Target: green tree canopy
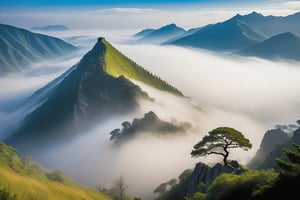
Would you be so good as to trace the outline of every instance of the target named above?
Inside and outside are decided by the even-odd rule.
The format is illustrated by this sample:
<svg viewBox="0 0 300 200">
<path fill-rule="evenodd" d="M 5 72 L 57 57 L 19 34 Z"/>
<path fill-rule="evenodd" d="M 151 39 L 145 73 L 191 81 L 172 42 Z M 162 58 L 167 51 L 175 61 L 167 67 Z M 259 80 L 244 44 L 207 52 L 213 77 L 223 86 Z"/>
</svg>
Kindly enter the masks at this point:
<svg viewBox="0 0 300 200">
<path fill-rule="evenodd" d="M 229 153 L 229 149 L 236 148 L 243 148 L 241 149 L 246 150 L 251 149 L 252 145 L 249 140 L 242 133 L 238 131 L 233 128 L 227 127 L 219 127 L 209 132 L 209 134 L 203 137 L 203 139 L 194 146 L 192 151 L 191 154 L 193 157 L 205 156 L 213 154 L 219 155 L 223 156 L 224 165 L 228 167 L 227 157 L 228 159 Z"/>
</svg>

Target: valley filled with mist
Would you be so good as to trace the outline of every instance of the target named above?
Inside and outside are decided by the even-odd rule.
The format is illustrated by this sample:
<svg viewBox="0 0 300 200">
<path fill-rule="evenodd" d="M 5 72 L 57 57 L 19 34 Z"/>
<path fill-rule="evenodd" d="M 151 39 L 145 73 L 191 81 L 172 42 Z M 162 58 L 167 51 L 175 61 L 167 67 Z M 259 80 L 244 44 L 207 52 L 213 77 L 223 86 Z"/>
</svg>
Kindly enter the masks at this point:
<svg viewBox="0 0 300 200">
<path fill-rule="evenodd" d="M 0 140 L 17 149 L 16 153 L 19 157 L 30 156 L 43 167 L 62 171 L 64 175 L 85 186 L 109 195 L 104 188 L 111 189 L 120 177 L 125 180 L 128 196 L 144 199 L 170 199 L 162 195 L 171 190 L 171 186 L 159 195 L 154 192 L 160 184 L 178 177 L 187 169 L 193 170 L 197 163 L 202 162 L 211 167 L 218 163 L 222 163 L 222 157 L 217 155 L 193 158 L 190 154 L 194 145 L 212 130 L 218 127 L 233 127 L 251 141 L 252 148 L 247 151 L 240 149 L 231 149 L 228 160 L 235 160 L 242 166 L 249 167 L 262 148 L 268 130 L 281 130 L 290 138 L 296 137 L 299 126 L 300 94 L 299 59 L 286 59 L 280 55 L 275 59 L 252 55 L 245 56 L 232 49 L 220 51 L 189 45 L 177 45 L 168 38 L 161 39 L 170 43 L 157 44 L 133 36 L 136 32 L 154 25 L 150 23 L 142 27 L 138 22 L 134 27 L 105 28 L 105 24 L 92 29 L 82 27 L 71 29 L 61 26 L 42 27 L 34 19 L 31 31 L 59 38 L 68 44 L 74 45 L 74 49 L 70 50 L 60 46 L 65 53 L 53 56 L 37 55 L 34 48 L 30 50 L 32 63 L 18 64 L 22 69 L 18 71 L 10 66 L 0 77 Z M 140 15 L 145 12 L 146 17 L 153 12 L 166 16 L 165 11 L 145 10 L 99 10 L 92 15 L 108 16 L 110 12 L 122 15 Z M 7 58 L 12 55 L 12 63 L 29 53 L 16 54 L 8 44 L 7 50 L 1 50 L 1 67 L 11 61 Z M 16 17 L 2 14 L 0 20 L 15 22 Z M 0 182 L 0 189 L 4 187 L 19 195 L 18 191 Z M 50 42 L 41 43 L 37 33 L 36 45 L 47 46 Z M 212 22 L 208 20 L 202 22 L 201 27 Z M 18 38 L 21 44 L 26 46 L 25 40 Z M 0 155 L 6 157 L 5 151 L 0 149 Z M 183 15 L 177 9 L 175 17 Z M 236 16 L 226 16 L 222 22 Z M 3 39 L 6 29 L 2 26 Z M 16 173 L 23 173 L 21 169 L 17 168 Z M 50 40 L 54 45 L 60 41 Z M 271 37 L 265 34 L 264 40 Z M 254 169 L 266 169 L 261 166 Z M 262 161 L 268 157 L 260 157 Z M 114 23 L 115 17 L 110 16 Z M 27 13 L 28 19 L 32 17 Z M 3 44 L 9 42 L 8 38 Z M 299 51 L 296 56 L 300 57 Z"/>
</svg>

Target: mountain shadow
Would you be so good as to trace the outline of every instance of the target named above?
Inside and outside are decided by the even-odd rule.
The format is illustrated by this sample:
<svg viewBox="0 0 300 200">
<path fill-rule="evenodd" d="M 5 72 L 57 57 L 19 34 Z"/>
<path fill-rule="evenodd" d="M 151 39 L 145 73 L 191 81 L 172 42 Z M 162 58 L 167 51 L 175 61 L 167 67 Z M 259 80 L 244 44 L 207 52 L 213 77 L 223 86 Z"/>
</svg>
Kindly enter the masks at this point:
<svg viewBox="0 0 300 200">
<path fill-rule="evenodd" d="M 139 87 L 129 80 L 129 78 L 142 81 L 151 86 L 175 94 L 182 95 L 179 91 L 145 70 L 141 67 L 135 64 L 114 48 L 103 38 L 99 38 L 93 49 L 86 54 L 79 62 L 63 74 L 36 92 L 24 102 L 21 109 L 25 112 L 28 112 L 21 123 L 5 140 L 8 144 L 15 146 L 23 152 L 34 152 L 35 148 L 50 146 L 56 143 L 71 139 L 87 128 L 91 128 L 98 123 L 111 118 L 112 116 L 132 113 L 139 109 L 138 99 L 150 99 L 147 94 L 140 89 Z"/>
</svg>

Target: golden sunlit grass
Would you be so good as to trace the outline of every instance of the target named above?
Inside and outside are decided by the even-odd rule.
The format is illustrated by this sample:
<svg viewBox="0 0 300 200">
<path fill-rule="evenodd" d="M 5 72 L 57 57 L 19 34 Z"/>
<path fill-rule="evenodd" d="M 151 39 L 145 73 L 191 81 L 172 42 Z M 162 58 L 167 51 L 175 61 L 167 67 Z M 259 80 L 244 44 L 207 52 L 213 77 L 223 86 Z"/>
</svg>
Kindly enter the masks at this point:
<svg viewBox="0 0 300 200">
<path fill-rule="evenodd" d="M 13 148 L 9 147 L 2 143 L 0 143 L 0 189 L 5 188 L 12 194 L 16 194 L 19 200 L 45 200 L 43 199 L 52 200 L 84 200 L 109 200 L 112 199 L 103 194 L 91 189 L 85 188 L 79 185 L 73 181 L 65 177 L 64 178 L 63 182 L 54 181 L 48 179 L 46 175 L 47 171 L 46 171 L 40 167 L 35 167 L 39 165 L 32 162 L 29 164 L 24 164 L 18 157 L 14 152 Z"/>
</svg>

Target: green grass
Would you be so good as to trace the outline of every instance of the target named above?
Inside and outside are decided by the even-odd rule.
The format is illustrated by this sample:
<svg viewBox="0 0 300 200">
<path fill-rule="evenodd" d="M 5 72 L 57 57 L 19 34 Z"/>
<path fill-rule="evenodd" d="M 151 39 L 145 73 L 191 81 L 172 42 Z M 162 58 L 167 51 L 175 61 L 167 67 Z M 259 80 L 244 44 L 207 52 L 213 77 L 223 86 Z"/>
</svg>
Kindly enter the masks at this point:
<svg viewBox="0 0 300 200">
<path fill-rule="evenodd" d="M 47 178 L 46 174 L 51 172 L 50 171 L 39 166 L 38 164 L 31 161 L 27 163 L 21 160 L 17 155 L 12 147 L 7 146 L 3 143 L 0 142 L 0 190 L 4 188 L 8 190 L 11 195 L 17 195 L 17 200 L 26 200 L 30 199 L 35 200 L 43 199 L 52 200 L 83 200 L 81 199 L 90 200 L 110 200 L 112 199 L 101 193 L 85 187 L 81 186 L 72 180 L 66 177 L 63 177 L 63 181 L 61 182 L 50 180 Z"/>
<path fill-rule="evenodd" d="M 104 39 L 103 42 L 104 43 L 106 47 L 105 60 L 106 65 L 105 67 L 105 71 L 109 74 L 115 77 L 124 76 L 125 78 L 140 81 L 144 83 L 160 90 L 165 91 L 181 96 L 183 95 L 180 91 L 158 77 L 149 72 L 125 56 Z"/>
</svg>

